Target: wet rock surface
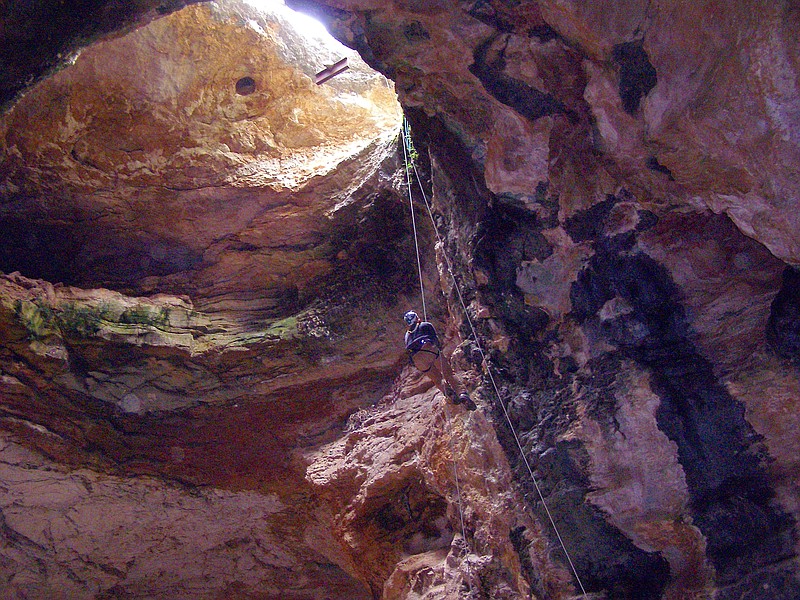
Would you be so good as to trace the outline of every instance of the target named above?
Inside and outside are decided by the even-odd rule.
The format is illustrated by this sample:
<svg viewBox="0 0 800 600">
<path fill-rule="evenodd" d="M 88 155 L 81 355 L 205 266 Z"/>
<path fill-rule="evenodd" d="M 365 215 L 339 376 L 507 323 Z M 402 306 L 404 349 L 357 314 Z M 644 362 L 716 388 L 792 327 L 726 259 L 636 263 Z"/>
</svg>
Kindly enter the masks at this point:
<svg viewBox="0 0 800 600">
<path fill-rule="evenodd" d="M 399 315 L 420 303 L 396 107 L 386 82 L 356 66 L 323 89 L 312 85 L 313 72 L 338 57 L 243 5 L 199 3 L 176 13 L 180 3 L 88 6 L 31 57 L 32 30 L 15 34 L 21 18 L 61 14 L 57 3 L 12 4 L 2 17 L 2 39 L 19 48 L 1 77 L 5 106 L 0 127 L 0 378 L 2 580 L 11 594 L 43 599 L 62 589 L 76 598 L 540 598 L 793 599 L 800 594 L 797 553 L 800 507 L 797 230 L 798 12 L 793 5 L 735 2 L 720 6 L 639 2 L 394 2 L 292 0 L 291 5 L 314 14 L 370 65 L 392 78 L 412 128 L 419 173 L 437 232 L 416 189 L 416 222 L 428 311 L 479 409 L 452 406 L 402 359 Z M 74 65 L 30 86 L 94 36 L 116 35 L 146 24 L 132 33 L 87 46 Z"/>
</svg>

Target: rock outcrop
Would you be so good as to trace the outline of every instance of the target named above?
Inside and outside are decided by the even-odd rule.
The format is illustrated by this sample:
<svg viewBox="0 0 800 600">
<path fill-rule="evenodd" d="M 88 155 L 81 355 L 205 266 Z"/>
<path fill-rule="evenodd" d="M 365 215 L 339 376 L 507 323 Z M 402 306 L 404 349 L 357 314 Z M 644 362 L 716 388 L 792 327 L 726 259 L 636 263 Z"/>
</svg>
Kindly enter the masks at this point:
<svg viewBox="0 0 800 600">
<path fill-rule="evenodd" d="M 408 0 L 292 0 L 393 82 L 413 132 L 421 187 L 432 204 L 434 229 L 419 193 L 415 232 L 408 211 L 398 112 L 388 83 L 358 64 L 321 88 L 310 77 L 341 54 L 300 38 L 281 17 L 266 17 L 247 5 L 198 3 L 156 20 L 146 1 L 136 10 L 74 24 L 32 57 L 20 52 L 2 80 L 7 102 L 81 43 L 71 31 L 115 34 L 84 49 L 76 62 L 24 91 L 0 118 L 0 277 L 1 583 L 12 597 L 139 598 L 739 598 L 792 600 L 800 595 L 798 556 L 800 253 L 795 205 L 800 138 L 798 10 L 795 4 L 501 1 L 451 3 Z M 414 240 L 420 241 L 427 307 L 479 409 L 449 405 L 427 379 L 403 363 L 399 314 L 419 302 Z M 4 21 L 3 39 L 23 43 L 7 32 L 22 13 L 16 3 Z"/>
</svg>

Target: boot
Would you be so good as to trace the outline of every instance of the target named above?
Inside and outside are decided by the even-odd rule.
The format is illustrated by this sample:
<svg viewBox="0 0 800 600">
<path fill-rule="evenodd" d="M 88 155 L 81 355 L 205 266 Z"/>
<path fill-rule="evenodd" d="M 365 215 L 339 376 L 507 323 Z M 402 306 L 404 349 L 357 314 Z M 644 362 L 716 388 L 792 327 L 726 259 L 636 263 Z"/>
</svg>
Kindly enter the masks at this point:
<svg viewBox="0 0 800 600">
<path fill-rule="evenodd" d="M 475 411 L 477 407 L 476 405 L 467 392 L 461 392 L 458 396 L 457 400 L 453 400 L 455 404 L 464 404 L 467 409 L 471 411 Z"/>
</svg>

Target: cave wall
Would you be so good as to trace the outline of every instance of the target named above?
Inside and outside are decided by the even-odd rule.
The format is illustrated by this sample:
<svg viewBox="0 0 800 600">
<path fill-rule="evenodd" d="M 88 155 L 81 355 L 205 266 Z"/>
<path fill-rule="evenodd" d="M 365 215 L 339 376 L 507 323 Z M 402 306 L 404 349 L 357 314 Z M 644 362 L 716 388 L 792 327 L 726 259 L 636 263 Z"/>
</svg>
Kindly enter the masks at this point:
<svg viewBox="0 0 800 600">
<path fill-rule="evenodd" d="M 3 60 L 3 74 L 0 86 L 0 105 L 5 109 L 22 93 L 35 82 L 61 69 L 83 49 L 94 41 L 130 30 L 181 8 L 190 3 L 184 0 L 147 0 L 130 3 L 101 0 L 87 0 L 68 5 L 58 2 L 28 2 L 24 0 L 13 0 L 4 4 L 0 32 L 0 46 L 14 50 L 5 54 Z"/>
<path fill-rule="evenodd" d="M 26 469 L 34 480 L 66 464 L 73 477 L 167 477 L 204 494 L 257 492 L 251 508 L 269 523 L 270 533 L 236 532 L 217 545 L 268 564 L 260 579 L 238 574 L 200 591 L 189 572 L 180 590 L 262 596 L 426 598 L 566 598 L 582 592 L 607 598 L 796 598 L 800 592 L 797 552 L 798 489 L 797 228 L 794 201 L 798 194 L 798 7 L 793 3 L 513 2 L 322 1 L 292 0 L 291 5 L 320 17 L 332 33 L 393 80 L 411 126 L 442 241 L 426 228 L 422 235 L 434 314 L 455 351 L 453 361 L 480 407 L 474 414 L 445 405 L 434 389 L 391 357 L 392 315 L 414 303 L 413 275 L 398 257 L 412 257 L 410 231 L 387 252 L 384 233 L 407 223 L 394 198 L 377 184 L 344 211 L 331 239 L 347 240 L 325 255 L 347 284 L 323 277 L 303 300 L 325 295 L 329 312 L 304 314 L 306 336 L 294 346 L 271 338 L 254 343 L 246 326 L 168 300 L 191 317 L 156 327 L 206 343 L 197 357 L 152 329 L 118 331 L 124 309 L 87 340 L 62 335 L 32 342 L 12 301 L 4 309 L 4 430 L 16 435 L 3 450 L 11 469 Z M 9 567 L 7 580 L 36 591 L 50 584 L 32 556 L 49 565 L 61 547 L 12 509 L 26 504 L 24 486 L 4 501 L 4 540 L 31 570 Z M 80 562 L 97 592 L 165 595 L 129 557 L 97 558 Z M 152 414 L 129 395 L 107 392 L 135 370 L 157 371 L 166 362 Z M 217 270 L 202 281 L 152 278 L 144 290 L 135 276 L 123 284 L 140 293 L 186 290 L 212 308 Z M 65 293 L 19 276 L 5 279 L 5 297 L 29 302 Z M 344 353 L 325 345 L 327 323 L 344 335 L 367 328 L 378 332 L 367 350 L 355 344 Z M 201 399 L 175 413 L 164 388 Z M 96 334 L 136 347 L 111 356 Z M 206 497 L 213 516 L 243 503 Z M 252 249 L 249 237 L 218 251 L 220 257 Z M 237 357 L 222 351 L 233 337 L 243 349 Z M 305 583 L 283 582 L 289 563 Z M 210 340 L 214 320 L 230 337 Z M 246 428 L 271 431 L 270 437 L 236 434 Z M 127 308 L 154 302 L 113 297 Z M 351 300 L 368 318 L 344 315 Z M 115 486 L 149 485 L 147 480 L 113 480 Z M 233 282 L 226 300 L 233 305 L 242 291 Z M 263 557 L 263 548 L 283 548 L 287 555 Z M 302 370 L 285 388 L 271 383 Z M 222 439 L 227 445 L 219 460 L 209 459 Z M 558 541 L 560 535 L 580 581 L 575 577 Z M 56 509 L 42 507 L 51 531 Z M 295 295 L 270 316 L 298 305 Z M 341 365 L 331 377 L 320 366 L 332 363 Z M 290 549 L 275 540 L 290 531 Z M 23 226 L 32 218 L 12 210 Z M 47 399 L 67 396 L 51 410 Z M 74 390 L 76 371 L 86 387 Z M 251 392 L 235 393 L 241 380 Z M 287 412 L 271 413 L 277 401 Z"/>
<path fill-rule="evenodd" d="M 796 555 L 796 405 L 798 378 L 791 345 L 796 227 L 792 200 L 796 195 L 798 45 L 789 32 L 799 16 L 795 5 L 746 2 L 684 6 L 672 3 L 467 2 L 452 6 L 440 3 L 292 2 L 327 19 L 330 30 L 394 79 L 415 131 L 429 148 L 433 192 L 444 220 L 445 249 L 458 266 L 457 275 L 506 397 L 497 398 L 485 377 L 480 391 L 533 510 L 547 523 L 498 404 L 506 404 L 588 592 L 604 590 L 613 597 L 796 597 L 798 590 Z M 448 281 L 450 313 L 464 340 L 472 335 Z"/>
</svg>

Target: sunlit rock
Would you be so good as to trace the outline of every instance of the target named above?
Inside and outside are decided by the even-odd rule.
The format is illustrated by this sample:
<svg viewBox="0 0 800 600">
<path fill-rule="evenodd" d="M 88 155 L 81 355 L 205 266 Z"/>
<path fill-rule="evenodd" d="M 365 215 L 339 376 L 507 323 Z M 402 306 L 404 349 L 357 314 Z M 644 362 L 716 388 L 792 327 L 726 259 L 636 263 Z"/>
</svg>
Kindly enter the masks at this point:
<svg viewBox="0 0 800 600">
<path fill-rule="evenodd" d="M 0 266 L 0 426 L 3 431 L 3 575 L 14 593 L 45 596 L 62 584 L 76 597 L 307 598 L 692 598 L 792 600 L 798 597 L 800 325 L 797 235 L 797 11 L 789 5 L 534 1 L 472 3 L 293 0 L 394 83 L 411 125 L 417 170 L 404 166 L 398 142 L 399 117 L 389 84 L 357 64 L 320 87 L 313 74 L 348 53 L 291 32 L 282 17 L 261 17 L 254 6 L 204 3 L 155 21 L 146 1 L 118 17 L 120 28 L 152 24 L 86 47 L 75 64 L 36 86 L 20 83 L 18 70 L 41 76 L 23 51 L 10 57 L 2 88 L 28 91 L 3 117 Z M 427 311 L 478 408 L 453 405 L 404 361 L 400 315 L 409 308 Z M 81 46 L 74 36 L 54 36 L 40 55 L 52 63 L 54 49 Z M 86 28 L 96 35 L 116 29 L 104 18 Z M 408 213 L 408 179 L 417 207 L 415 231 Z M 4 18 L 16 24 L 22 11 L 16 3 Z"/>
</svg>

